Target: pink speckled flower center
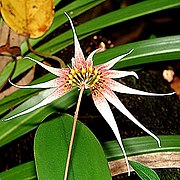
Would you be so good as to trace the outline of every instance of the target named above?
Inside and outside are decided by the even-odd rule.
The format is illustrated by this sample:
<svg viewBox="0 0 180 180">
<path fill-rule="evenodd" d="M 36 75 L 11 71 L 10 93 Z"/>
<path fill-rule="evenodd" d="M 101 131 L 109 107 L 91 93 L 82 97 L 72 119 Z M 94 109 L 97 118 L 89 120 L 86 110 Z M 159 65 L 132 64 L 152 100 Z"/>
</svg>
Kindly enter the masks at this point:
<svg viewBox="0 0 180 180">
<path fill-rule="evenodd" d="M 66 89 L 67 87 L 69 88 L 74 86 L 81 87 L 81 85 L 85 85 L 86 90 L 87 89 L 90 89 L 92 91 L 93 95 L 98 95 L 98 90 L 103 89 L 104 89 L 104 83 L 106 82 L 104 76 L 103 78 L 103 73 L 102 71 L 95 68 L 91 66 L 87 66 L 86 68 L 83 67 L 79 69 L 75 67 L 75 68 L 70 69 L 70 71 L 65 80 L 66 82 L 64 86 Z"/>
</svg>

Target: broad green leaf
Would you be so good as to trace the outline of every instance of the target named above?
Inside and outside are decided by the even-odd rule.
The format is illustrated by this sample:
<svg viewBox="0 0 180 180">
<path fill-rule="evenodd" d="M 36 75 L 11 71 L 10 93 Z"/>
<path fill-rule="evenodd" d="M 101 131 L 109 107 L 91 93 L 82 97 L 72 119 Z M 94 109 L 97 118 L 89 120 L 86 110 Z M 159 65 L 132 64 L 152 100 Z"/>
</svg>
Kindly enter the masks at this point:
<svg viewBox="0 0 180 180">
<path fill-rule="evenodd" d="M 67 114 L 63 114 L 60 116 L 58 116 L 53 119 L 49 119 L 45 122 L 40 125 L 36 133 L 35 138 L 34 150 L 35 154 L 35 162 L 37 174 L 39 180 L 50 179 L 63 179 L 66 164 L 66 160 L 68 151 L 68 145 L 70 140 L 73 122 L 73 117 Z M 76 179 L 80 180 L 89 179 L 107 180 L 112 178 L 111 177 L 107 161 L 101 146 L 96 138 L 88 128 L 81 123 L 77 122 L 76 130 L 71 159 L 71 162 L 68 175 L 68 180 L 72 180 Z"/>
<path fill-rule="evenodd" d="M 30 161 L 30 162 L 20 165 L 8 170 L 1 173 L 0 174 L 0 179 L 5 180 L 35 180 L 37 179 L 36 174 L 35 168 L 34 161 Z"/>
<path fill-rule="evenodd" d="M 130 164 L 138 175 L 142 180 L 160 180 L 160 179 L 156 173 L 155 171 L 144 165 L 138 162 L 133 161 L 129 161 Z"/>
<path fill-rule="evenodd" d="M 12 120 L 4 122 L 5 121 L 0 121 L 0 147 L 30 131 L 35 128 L 47 117 L 55 112 L 60 112 L 64 110 L 73 105 L 76 101 L 78 92 L 76 88 L 74 88 L 57 100 L 50 104 L 46 106 L 44 106 L 32 112 L 25 115 L 23 115 Z M 41 92 L 37 95 L 31 98 L 16 108 L 3 118 L 4 119 L 23 111 L 28 108 L 33 106 L 34 104 L 38 104 L 46 95 L 47 97 L 50 92 L 51 94 L 52 89 L 48 89 Z"/>
</svg>

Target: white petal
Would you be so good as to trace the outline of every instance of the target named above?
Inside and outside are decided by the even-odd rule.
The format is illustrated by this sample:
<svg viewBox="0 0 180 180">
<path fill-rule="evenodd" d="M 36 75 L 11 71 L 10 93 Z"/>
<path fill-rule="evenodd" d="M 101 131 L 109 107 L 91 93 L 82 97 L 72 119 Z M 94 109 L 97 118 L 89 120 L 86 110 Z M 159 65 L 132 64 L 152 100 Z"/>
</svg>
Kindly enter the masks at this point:
<svg viewBox="0 0 180 180">
<path fill-rule="evenodd" d="M 9 83 L 14 86 L 18 88 L 25 88 L 23 89 L 28 88 L 50 88 L 57 87 L 63 84 L 65 82 L 60 78 L 55 78 L 57 79 L 53 79 L 49 81 L 43 83 L 27 86 L 15 85 L 17 84 L 12 83 L 10 79 L 8 79 Z"/>
<path fill-rule="evenodd" d="M 159 147 L 161 147 L 159 138 L 152 133 L 139 122 L 125 107 L 117 97 L 114 93 L 114 92 L 109 89 L 106 89 L 106 90 L 102 92 L 102 93 L 109 102 L 111 103 L 120 111 L 132 121 L 138 126 L 151 136 L 158 142 Z"/>
<path fill-rule="evenodd" d="M 111 89 L 114 91 L 122 93 L 131 94 L 139 95 L 154 96 L 162 96 L 175 94 L 175 92 L 163 94 L 151 93 L 142 91 L 128 87 L 118 82 L 111 79 L 110 79 L 108 83 L 108 85 L 110 88 Z"/>
<path fill-rule="evenodd" d="M 94 65 L 93 64 L 93 60 L 92 59 L 95 53 L 99 51 L 101 48 L 99 48 L 95 50 L 91 53 L 90 54 L 87 59 L 86 62 L 88 66 Z"/>
<path fill-rule="evenodd" d="M 118 128 L 115 120 L 111 110 L 109 106 L 109 105 L 104 97 L 99 93 L 98 97 L 92 95 L 92 97 L 94 101 L 94 103 L 96 107 L 101 114 L 109 125 L 113 131 L 121 148 L 125 158 L 125 161 L 127 165 L 128 171 L 129 176 L 130 174 L 130 169 L 127 156 L 122 142 Z"/>
<path fill-rule="evenodd" d="M 107 70 L 109 71 L 105 72 L 104 76 L 107 76 L 109 78 L 120 78 L 128 76 L 133 76 L 137 78 L 138 80 L 138 76 L 135 72 L 131 71 L 125 71 L 111 70 Z"/>
<path fill-rule="evenodd" d="M 72 66 L 75 66 L 75 58 L 73 56 L 71 59 Z"/>
<path fill-rule="evenodd" d="M 51 67 L 44 64 L 39 61 L 36 60 L 30 57 L 23 57 L 28 59 L 32 61 L 33 61 L 38 64 L 42 67 L 44 68 L 53 74 L 57 76 L 62 76 L 68 73 L 69 72 L 69 68 L 61 68 L 63 69 Z"/>
<path fill-rule="evenodd" d="M 97 66 L 98 69 L 106 69 L 107 70 L 114 66 L 115 64 L 123 58 L 130 54 L 133 50 L 134 49 L 131 50 L 127 53 L 117 57 L 103 64 Z"/>
<path fill-rule="evenodd" d="M 26 110 L 15 115 L 5 119 L 5 120 L 2 121 L 8 121 L 15 118 L 20 116 L 23 115 L 24 115 L 33 111 L 41 107 L 51 103 L 52 102 L 60 97 L 65 93 L 64 89 L 60 88 L 56 88 L 52 93 L 39 103 L 36 105 Z"/>
<path fill-rule="evenodd" d="M 73 62 L 72 60 L 72 66 L 81 67 L 83 64 L 84 66 L 85 60 L 82 50 L 80 46 L 80 44 L 77 37 L 73 23 L 71 19 L 67 13 L 65 11 L 65 14 L 69 20 L 70 23 L 72 28 L 74 38 L 75 50 L 75 54 L 74 58 L 75 58 Z"/>
</svg>

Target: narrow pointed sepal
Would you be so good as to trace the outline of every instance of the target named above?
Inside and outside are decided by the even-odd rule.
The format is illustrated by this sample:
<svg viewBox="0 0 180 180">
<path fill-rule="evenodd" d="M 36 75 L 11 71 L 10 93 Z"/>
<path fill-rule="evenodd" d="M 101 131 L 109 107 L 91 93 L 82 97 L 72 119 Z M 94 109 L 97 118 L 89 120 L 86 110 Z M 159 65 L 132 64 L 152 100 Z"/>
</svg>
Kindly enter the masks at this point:
<svg viewBox="0 0 180 180">
<path fill-rule="evenodd" d="M 30 108 L 17 114 L 3 120 L 1 121 L 8 121 L 23 115 L 27 114 L 48 104 L 49 104 L 60 97 L 64 94 L 65 94 L 65 90 L 62 88 L 55 88 L 55 90 L 43 100 L 41 102 Z"/>
<path fill-rule="evenodd" d="M 102 48 L 99 48 L 97 49 L 90 53 L 90 54 L 86 60 L 86 62 L 88 66 L 92 66 L 93 64 L 93 59 L 92 61 L 93 56 Z"/>
<path fill-rule="evenodd" d="M 96 107 L 101 114 L 109 125 L 113 131 L 116 138 L 120 146 L 124 156 L 128 171 L 128 175 L 130 175 L 130 168 L 128 160 L 125 149 L 124 148 L 120 134 L 115 120 L 111 110 L 107 101 L 101 93 L 99 91 L 98 96 L 96 96 L 92 95 L 93 100 Z"/>
<path fill-rule="evenodd" d="M 132 71 L 121 71 L 113 70 L 109 70 L 105 72 L 104 75 L 105 76 L 109 78 L 114 78 L 115 79 L 116 78 L 120 78 L 128 76 L 133 76 L 138 79 L 139 79 L 138 75 L 136 73 Z"/>
<path fill-rule="evenodd" d="M 155 135 L 152 133 L 137 120 L 125 107 L 118 98 L 112 90 L 107 87 L 106 86 L 106 90 L 102 91 L 102 93 L 107 100 L 112 104 L 121 112 L 126 116 L 133 122 L 142 129 L 156 140 L 159 146 L 160 147 L 161 147 L 160 143 L 160 139 Z"/>
<path fill-rule="evenodd" d="M 133 49 L 131 50 L 127 53 L 119 56 L 103 64 L 97 66 L 99 70 L 104 70 L 102 69 L 107 70 L 108 70 L 114 66 L 115 64 L 128 55 L 132 53 Z"/>
<path fill-rule="evenodd" d="M 143 91 L 142 91 L 135 89 L 131 88 L 120 83 L 111 79 L 110 79 L 108 83 L 109 88 L 113 90 L 114 91 L 127 94 L 141 95 L 150 96 L 164 96 L 171 95 L 175 94 L 175 92 L 169 93 L 164 93 L 160 94 L 156 93 L 151 93 Z"/>
<path fill-rule="evenodd" d="M 51 67 L 44 64 L 39 61 L 36 60 L 30 57 L 23 57 L 30 60 L 38 64 L 45 69 L 51 73 L 57 76 L 61 77 L 69 73 L 69 68 L 61 68 L 63 69 Z"/>
<path fill-rule="evenodd" d="M 85 60 L 84 55 L 80 46 L 80 44 L 77 36 L 76 33 L 73 23 L 69 15 L 65 12 L 65 14 L 69 20 L 70 23 L 72 28 L 74 39 L 75 52 L 73 53 L 75 53 L 74 57 L 74 61 L 72 61 L 72 67 L 75 67 L 80 68 L 85 65 Z"/>
<path fill-rule="evenodd" d="M 12 80 L 8 79 L 9 83 L 15 87 L 18 88 L 26 89 L 41 88 L 50 88 L 57 87 L 63 85 L 64 82 L 60 79 L 62 78 L 57 78 L 53 79 L 49 81 L 42 83 L 28 86 L 28 85 L 25 86 L 17 85 L 10 81 Z"/>
</svg>

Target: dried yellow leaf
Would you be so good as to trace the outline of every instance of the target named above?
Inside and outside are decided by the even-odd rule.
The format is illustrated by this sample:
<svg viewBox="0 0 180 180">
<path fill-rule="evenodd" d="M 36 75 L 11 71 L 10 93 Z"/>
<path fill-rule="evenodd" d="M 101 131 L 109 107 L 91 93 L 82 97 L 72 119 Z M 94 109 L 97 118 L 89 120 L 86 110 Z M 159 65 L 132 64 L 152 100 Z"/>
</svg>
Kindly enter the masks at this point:
<svg viewBox="0 0 180 180">
<path fill-rule="evenodd" d="M 4 19 L 9 26 L 17 33 L 21 35 L 25 36 L 28 34 L 32 38 L 36 38 L 42 36 L 49 28 L 53 20 L 54 14 L 54 1 L 52 0 L 1 0 L 1 13 Z"/>
</svg>

